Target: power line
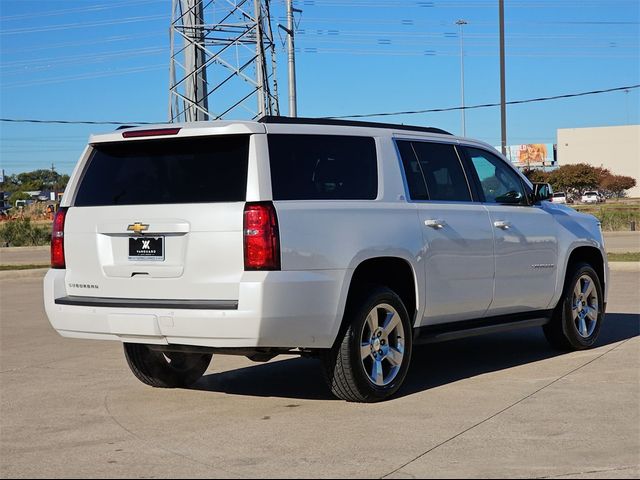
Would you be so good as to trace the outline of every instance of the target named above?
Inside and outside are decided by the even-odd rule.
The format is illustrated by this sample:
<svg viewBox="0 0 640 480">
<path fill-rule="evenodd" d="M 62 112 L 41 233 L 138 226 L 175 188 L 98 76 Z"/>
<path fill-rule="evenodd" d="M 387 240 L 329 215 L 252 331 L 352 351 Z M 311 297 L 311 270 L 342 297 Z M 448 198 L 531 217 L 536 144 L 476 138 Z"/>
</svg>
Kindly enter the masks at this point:
<svg viewBox="0 0 640 480">
<path fill-rule="evenodd" d="M 85 13 L 102 12 L 109 9 L 118 8 L 122 6 L 130 6 L 138 4 L 157 2 L 157 0 L 127 0 L 125 1 L 100 5 L 96 5 L 64 9 L 60 9 L 38 13 L 31 12 L 26 14 L 19 14 L 8 16 L 3 16 L 0 20 L 4 22 L 12 20 L 20 20 L 26 18 L 32 20 L 35 18 L 40 18 L 53 16 L 66 15 L 70 13 Z"/>
<path fill-rule="evenodd" d="M 499 106 L 501 103 L 490 103 L 460 107 L 462 106 L 433 109 L 393 112 L 388 112 L 368 114 L 360 114 L 340 116 L 322 117 L 335 119 L 362 118 L 380 116 L 408 115 L 413 114 L 432 113 L 485 108 Z M 74 124 L 97 125 L 144 125 L 165 122 L 155 122 L 133 121 L 126 122 L 112 121 L 67 120 L 22 119 L 0 118 L 0 122 L 21 123 L 52 124 Z M 576 93 L 512 101 L 506 102 L 509 105 L 524 104 L 577 97 L 622 91 L 631 90 L 640 88 L 640 84 Z"/>
<path fill-rule="evenodd" d="M 50 124 L 73 124 L 77 125 L 81 124 L 90 125 L 143 125 L 157 123 L 161 122 L 128 122 L 106 121 L 87 121 L 53 120 L 31 119 L 16 119 L 0 118 L 0 122 L 23 123 Z"/>
<path fill-rule="evenodd" d="M 500 103 L 491 103 L 489 104 L 483 104 L 461 107 L 462 106 L 433 109 L 393 112 L 387 112 L 371 114 L 361 114 L 340 116 L 326 117 L 336 119 L 357 118 L 361 118 L 381 116 L 388 116 L 418 114 L 442 112 L 477 109 L 500 106 Z M 608 89 L 553 96 L 505 102 L 507 105 L 511 105 L 531 103 L 570 98 L 621 91 L 630 90 L 640 88 L 640 84 L 629 86 L 619 87 Z"/>
<path fill-rule="evenodd" d="M 159 15 L 129 17 L 113 20 L 105 20 L 90 22 L 79 22 L 66 24 L 52 25 L 41 27 L 31 27 L 17 28 L 0 31 L 0 35 L 8 35 L 45 32 L 88 28 L 126 24 L 140 22 L 147 22 L 162 19 L 166 19 L 168 15 L 163 14 Z"/>
</svg>

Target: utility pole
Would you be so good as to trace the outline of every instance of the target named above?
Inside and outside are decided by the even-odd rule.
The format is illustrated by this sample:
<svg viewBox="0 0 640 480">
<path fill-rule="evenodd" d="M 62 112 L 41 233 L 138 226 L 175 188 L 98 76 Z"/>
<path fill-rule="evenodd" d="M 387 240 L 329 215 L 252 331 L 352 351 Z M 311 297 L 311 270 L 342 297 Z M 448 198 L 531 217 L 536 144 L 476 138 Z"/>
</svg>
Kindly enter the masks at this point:
<svg viewBox="0 0 640 480">
<path fill-rule="evenodd" d="M 462 137 L 466 136 L 465 108 L 465 101 L 464 78 L 464 59 L 463 36 L 463 26 L 468 24 L 468 22 L 460 18 L 456 23 L 460 28 L 460 50 L 461 72 L 461 102 L 462 110 L 461 108 L 462 128 Z"/>
<path fill-rule="evenodd" d="M 295 59 L 295 51 L 294 38 L 295 32 L 293 0 L 287 0 L 287 16 L 288 40 L 287 44 L 288 50 L 288 69 L 289 103 L 289 117 L 297 117 L 297 99 L 296 82 Z"/>
<path fill-rule="evenodd" d="M 297 96 L 296 81 L 295 58 L 295 42 L 294 38 L 295 34 L 295 30 L 294 13 L 300 13 L 303 11 L 293 7 L 293 0 L 286 0 L 287 20 L 287 27 L 282 25 L 278 25 L 287 35 L 288 76 L 289 96 L 289 117 L 297 117 Z"/>
<path fill-rule="evenodd" d="M 501 144 L 502 154 L 506 156 L 507 146 L 506 119 L 506 113 L 505 72 L 505 49 L 504 26 L 504 0 L 499 0 L 499 13 L 500 35 L 500 79 L 501 101 Z"/>
</svg>

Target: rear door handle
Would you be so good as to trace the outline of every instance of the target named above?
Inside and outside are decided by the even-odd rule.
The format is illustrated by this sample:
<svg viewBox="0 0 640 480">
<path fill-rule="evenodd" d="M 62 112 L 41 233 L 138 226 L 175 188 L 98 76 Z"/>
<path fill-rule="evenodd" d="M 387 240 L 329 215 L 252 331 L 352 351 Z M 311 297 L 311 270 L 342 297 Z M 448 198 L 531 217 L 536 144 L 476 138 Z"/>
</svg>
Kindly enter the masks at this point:
<svg viewBox="0 0 640 480">
<path fill-rule="evenodd" d="M 498 228 L 505 230 L 509 229 L 512 225 L 511 222 L 507 221 L 495 221 L 494 224 L 495 227 Z"/>
<path fill-rule="evenodd" d="M 428 219 L 424 221 L 424 224 L 428 227 L 436 229 L 440 229 L 444 228 L 447 224 L 446 221 L 439 219 Z"/>
</svg>

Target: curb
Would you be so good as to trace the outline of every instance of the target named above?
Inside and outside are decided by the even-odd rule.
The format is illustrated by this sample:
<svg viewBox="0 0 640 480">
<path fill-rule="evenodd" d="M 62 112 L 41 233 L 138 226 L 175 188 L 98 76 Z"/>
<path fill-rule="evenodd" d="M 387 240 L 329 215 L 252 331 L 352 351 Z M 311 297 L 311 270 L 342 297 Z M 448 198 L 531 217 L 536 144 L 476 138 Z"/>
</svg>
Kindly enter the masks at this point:
<svg viewBox="0 0 640 480">
<path fill-rule="evenodd" d="M 608 263 L 610 271 L 634 272 L 640 272 L 640 262 L 610 262 Z"/>
<path fill-rule="evenodd" d="M 38 268 L 40 269 L 16 270 L 12 270 L 0 271 L 0 280 L 21 279 L 40 278 L 44 278 L 44 275 L 48 272 L 49 268 Z"/>
</svg>

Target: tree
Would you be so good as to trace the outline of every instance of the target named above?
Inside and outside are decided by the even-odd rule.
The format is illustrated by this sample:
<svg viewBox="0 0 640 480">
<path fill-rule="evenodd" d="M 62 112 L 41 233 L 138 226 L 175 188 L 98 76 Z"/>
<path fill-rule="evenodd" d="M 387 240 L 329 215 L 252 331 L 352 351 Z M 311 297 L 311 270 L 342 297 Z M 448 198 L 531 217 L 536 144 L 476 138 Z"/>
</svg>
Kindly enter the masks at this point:
<svg viewBox="0 0 640 480">
<path fill-rule="evenodd" d="M 5 176 L 4 182 L 0 183 L 0 191 L 13 194 L 17 192 L 36 191 L 48 191 L 55 190 L 61 193 L 66 187 L 69 180 L 69 175 L 63 174 L 62 175 L 54 171 L 43 169 L 15 174 Z"/>
<path fill-rule="evenodd" d="M 548 183 L 549 179 L 549 173 L 543 171 L 539 169 L 524 169 L 523 174 L 533 183 Z"/>
<path fill-rule="evenodd" d="M 636 186 L 636 180 L 631 177 L 619 175 L 612 175 L 610 174 L 601 179 L 599 187 L 600 191 L 608 198 L 617 197 L 618 199 L 625 195 L 625 191 Z"/>
<path fill-rule="evenodd" d="M 20 173 L 16 175 L 17 179 L 20 185 L 20 189 L 24 191 L 39 190 L 63 190 L 69 179 L 69 175 L 61 175 L 55 171 L 44 169 L 35 170 L 35 171 Z"/>
<path fill-rule="evenodd" d="M 586 190 L 597 188 L 599 184 L 603 170 L 586 164 L 575 164 L 571 165 L 565 165 L 555 170 L 549 174 L 549 181 L 555 191 L 562 191 L 576 195 L 579 195 Z"/>
<path fill-rule="evenodd" d="M 17 200 L 28 200 L 31 198 L 30 195 L 21 191 L 14 191 L 9 197 L 8 201 L 11 207 L 14 207 Z"/>
<path fill-rule="evenodd" d="M 4 180 L 0 185 L 0 191 L 10 193 L 12 193 L 20 189 L 20 184 L 18 180 L 16 175 L 5 175 Z"/>
</svg>

